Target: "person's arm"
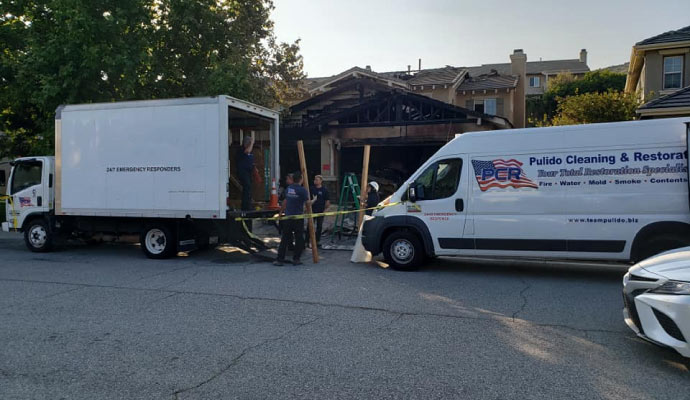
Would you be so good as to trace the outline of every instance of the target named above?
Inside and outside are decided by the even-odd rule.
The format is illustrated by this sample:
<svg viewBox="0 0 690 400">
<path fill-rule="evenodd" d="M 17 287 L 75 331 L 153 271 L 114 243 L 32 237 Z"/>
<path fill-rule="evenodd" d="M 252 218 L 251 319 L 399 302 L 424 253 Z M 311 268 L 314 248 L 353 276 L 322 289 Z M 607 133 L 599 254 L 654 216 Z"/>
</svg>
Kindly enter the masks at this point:
<svg viewBox="0 0 690 400">
<path fill-rule="evenodd" d="M 287 199 L 284 199 L 282 202 L 280 210 L 279 215 L 284 215 L 285 213 L 286 207 L 286 203 Z"/>
<path fill-rule="evenodd" d="M 255 140 L 252 136 L 249 146 L 243 151 L 247 154 L 250 154 L 252 152 L 254 143 L 255 143 Z"/>
<path fill-rule="evenodd" d="M 324 192 L 325 208 L 323 209 L 328 210 L 330 206 L 330 198 L 328 190 L 325 190 Z"/>
</svg>

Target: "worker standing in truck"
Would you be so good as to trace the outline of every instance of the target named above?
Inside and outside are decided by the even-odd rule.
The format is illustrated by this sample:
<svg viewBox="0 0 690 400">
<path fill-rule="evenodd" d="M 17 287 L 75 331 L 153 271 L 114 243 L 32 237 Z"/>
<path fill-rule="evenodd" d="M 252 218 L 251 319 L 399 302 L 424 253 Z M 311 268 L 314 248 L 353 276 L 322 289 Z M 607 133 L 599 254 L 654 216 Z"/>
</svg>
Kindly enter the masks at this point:
<svg viewBox="0 0 690 400">
<path fill-rule="evenodd" d="M 254 170 L 254 158 L 252 153 L 254 142 L 253 136 L 245 136 L 243 140 L 241 150 L 238 154 L 237 161 L 238 178 L 242 187 L 241 206 L 241 210 L 248 211 L 252 209 L 251 199 L 252 189 L 252 177 Z M 251 220 L 247 220 L 247 227 L 251 232 L 252 228 Z"/>
</svg>

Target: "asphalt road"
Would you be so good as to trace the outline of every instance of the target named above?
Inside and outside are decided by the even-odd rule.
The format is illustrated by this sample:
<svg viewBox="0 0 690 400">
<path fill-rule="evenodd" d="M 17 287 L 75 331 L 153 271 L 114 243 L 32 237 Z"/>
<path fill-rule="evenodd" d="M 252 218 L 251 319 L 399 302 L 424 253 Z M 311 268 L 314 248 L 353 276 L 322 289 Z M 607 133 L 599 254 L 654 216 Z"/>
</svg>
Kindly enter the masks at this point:
<svg viewBox="0 0 690 400">
<path fill-rule="evenodd" d="M 622 322 L 621 277 L 625 270 L 545 265 L 491 265 L 440 259 L 427 268 L 415 273 L 398 272 L 370 264 L 351 264 L 345 252 L 324 252 L 321 264 L 278 268 L 228 248 L 162 261 L 147 260 L 136 245 L 72 246 L 54 253 L 36 254 L 26 251 L 20 238 L 5 234 L 0 237 L 0 399 L 271 399 L 432 398 L 499 399 L 690 399 L 690 365 L 680 355 L 637 339 Z"/>
</svg>

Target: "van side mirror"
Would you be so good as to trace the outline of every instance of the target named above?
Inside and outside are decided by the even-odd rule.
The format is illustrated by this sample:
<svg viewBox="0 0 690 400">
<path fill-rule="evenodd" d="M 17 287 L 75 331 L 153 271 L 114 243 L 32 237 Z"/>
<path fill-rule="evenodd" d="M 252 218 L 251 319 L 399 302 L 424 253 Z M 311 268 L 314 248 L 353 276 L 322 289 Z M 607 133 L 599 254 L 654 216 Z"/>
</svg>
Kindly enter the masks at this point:
<svg viewBox="0 0 690 400">
<path fill-rule="evenodd" d="M 409 201 L 414 203 L 415 202 L 417 201 L 416 190 L 414 186 L 410 186 L 408 189 L 408 197 Z"/>
</svg>

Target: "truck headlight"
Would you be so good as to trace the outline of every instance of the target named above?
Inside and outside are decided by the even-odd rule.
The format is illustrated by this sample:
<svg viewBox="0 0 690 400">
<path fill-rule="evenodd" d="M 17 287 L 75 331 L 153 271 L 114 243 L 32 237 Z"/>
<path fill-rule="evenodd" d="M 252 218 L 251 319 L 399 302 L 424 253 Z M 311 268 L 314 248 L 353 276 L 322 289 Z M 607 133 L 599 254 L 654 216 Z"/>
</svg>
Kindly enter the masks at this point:
<svg viewBox="0 0 690 400">
<path fill-rule="evenodd" d="M 651 293 L 661 294 L 684 295 L 690 295 L 690 282 L 686 282 L 669 280 L 660 286 L 656 288 L 649 291 Z"/>
</svg>

